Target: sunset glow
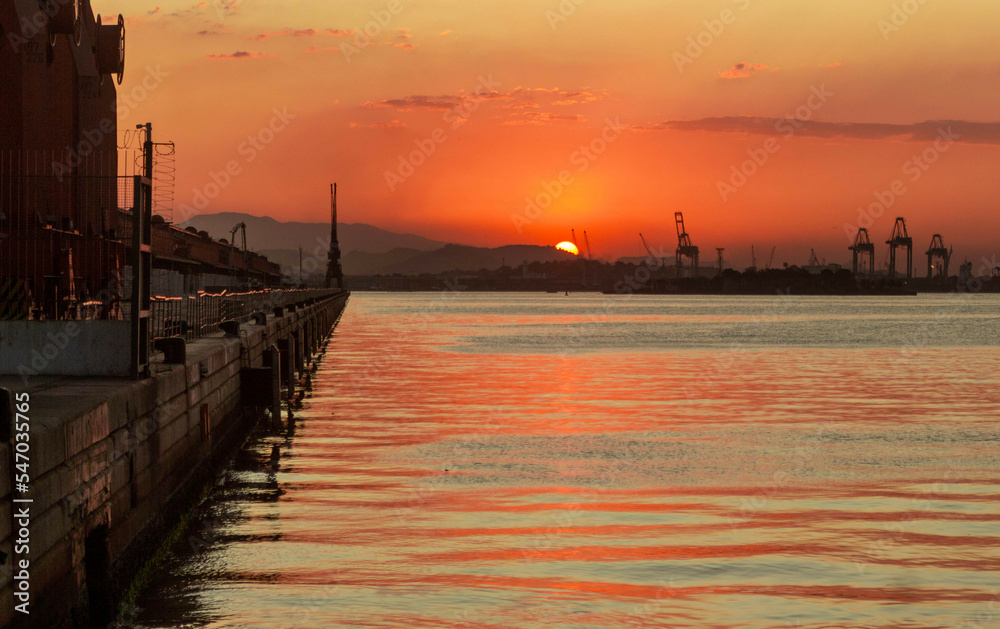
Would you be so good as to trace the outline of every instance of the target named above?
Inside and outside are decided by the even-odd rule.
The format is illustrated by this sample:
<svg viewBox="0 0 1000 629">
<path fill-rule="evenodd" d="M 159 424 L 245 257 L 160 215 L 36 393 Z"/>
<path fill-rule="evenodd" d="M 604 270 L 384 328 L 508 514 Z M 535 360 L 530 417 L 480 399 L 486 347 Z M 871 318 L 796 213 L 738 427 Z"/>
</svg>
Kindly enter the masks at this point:
<svg viewBox="0 0 1000 629">
<path fill-rule="evenodd" d="M 559 239 L 569 215 L 593 237 L 594 257 L 645 256 L 638 231 L 655 247 L 676 247 L 671 212 L 681 210 L 692 224 L 691 238 L 705 251 L 725 246 L 727 260 L 749 265 L 751 248 L 776 251 L 775 262 L 806 263 L 811 249 L 832 262 L 849 262 L 850 231 L 866 225 L 879 242 L 888 238 L 895 215 L 905 216 L 921 252 L 934 233 L 942 233 L 957 257 L 984 267 L 994 254 L 992 239 L 997 232 L 995 168 L 1000 160 L 1000 128 L 996 114 L 999 43 L 994 36 L 1000 6 L 993 3 L 911 3 L 919 8 L 903 14 L 894 0 L 809 3 L 726 0 L 661 3 L 508 1 L 415 3 L 366 0 L 355 2 L 208 2 L 165 0 L 159 4 L 103 1 L 102 12 L 126 14 L 130 46 L 122 90 L 123 127 L 155 120 L 157 138 L 177 142 L 176 205 L 207 213 L 238 211 L 290 221 L 321 221 L 326 214 L 326 182 L 341 180 L 341 219 L 468 245 L 543 244 Z M 202 209 L 193 202 L 234 159 L 242 172 Z M 248 143 L 280 113 L 288 125 L 251 152 Z"/>
</svg>

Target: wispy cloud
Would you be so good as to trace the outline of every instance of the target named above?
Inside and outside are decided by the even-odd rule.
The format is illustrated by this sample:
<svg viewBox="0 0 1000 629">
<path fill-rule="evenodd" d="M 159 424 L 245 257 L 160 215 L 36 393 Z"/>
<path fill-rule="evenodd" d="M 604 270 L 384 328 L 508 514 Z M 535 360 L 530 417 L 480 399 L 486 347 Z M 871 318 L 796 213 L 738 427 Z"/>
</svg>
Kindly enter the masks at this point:
<svg viewBox="0 0 1000 629">
<path fill-rule="evenodd" d="M 461 93 L 457 95 L 430 96 L 426 95 L 413 95 L 402 98 L 390 99 L 375 102 L 369 101 L 361 104 L 367 108 L 393 108 L 399 111 L 409 111 L 423 109 L 442 110 L 451 109 L 466 102 L 496 101 L 505 101 L 504 107 L 510 109 L 539 109 L 540 103 L 556 106 L 566 106 L 583 104 L 599 100 L 605 96 L 604 91 L 576 90 L 566 90 L 559 88 L 532 88 L 518 87 L 512 90 L 475 94 Z"/>
<path fill-rule="evenodd" d="M 450 110 L 465 102 L 461 96 L 436 96 L 414 95 L 403 98 L 385 100 L 376 102 L 368 101 L 361 104 L 366 108 L 391 108 L 401 111 L 410 111 L 422 109 L 437 110 Z"/>
<path fill-rule="evenodd" d="M 232 53 L 214 54 L 207 55 L 206 58 L 213 59 L 241 59 L 258 58 L 268 56 L 266 53 L 260 52 L 238 51 Z M 275 53 L 269 56 L 279 56 Z"/>
<path fill-rule="evenodd" d="M 404 128 L 408 125 L 404 122 L 395 119 L 391 121 L 371 124 L 351 123 L 349 127 L 354 128 L 379 129 L 393 129 Z"/>
<path fill-rule="evenodd" d="M 719 73 L 720 79 L 742 79 L 749 78 L 762 71 L 776 71 L 780 68 L 773 67 L 760 63 L 748 63 L 743 62 L 735 64 L 727 70 Z"/>
<path fill-rule="evenodd" d="M 231 29 L 226 29 L 222 28 L 222 25 L 216 25 L 212 28 L 208 29 L 204 29 L 196 32 L 196 35 L 203 36 L 212 36 L 230 34 L 234 31 Z"/>
<path fill-rule="evenodd" d="M 250 36 L 249 40 L 260 41 L 271 38 L 280 37 L 311 37 L 322 36 L 345 37 L 356 35 L 357 31 L 352 29 L 340 29 L 328 28 L 322 29 L 307 28 L 303 29 L 286 29 L 278 31 L 266 31 Z"/>
<path fill-rule="evenodd" d="M 989 123 L 954 120 L 927 121 L 913 124 L 859 123 L 850 122 L 842 123 L 763 117 L 737 116 L 687 120 L 672 120 L 646 125 L 633 125 L 631 129 L 639 131 L 696 131 L 716 133 L 734 133 L 777 136 L 783 135 L 789 124 L 795 127 L 795 136 L 832 139 L 887 140 L 922 142 L 931 142 L 939 137 L 942 129 L 949 130 L 958 136 L 957 142 L 973 144 L 1000 144 L 1000 122 Z"/>
<path fill-rule="evenodd" d="M 569 122 L 576 123 L 585 121 L 584 117 L 580 115 L 554 114 L 549 112 L 528 111 L 511 114 L 511 118 L 502 123 L 507 126 L 514 126 L 529 125 L 544 126 L 559 122 Z"/>
</svg>

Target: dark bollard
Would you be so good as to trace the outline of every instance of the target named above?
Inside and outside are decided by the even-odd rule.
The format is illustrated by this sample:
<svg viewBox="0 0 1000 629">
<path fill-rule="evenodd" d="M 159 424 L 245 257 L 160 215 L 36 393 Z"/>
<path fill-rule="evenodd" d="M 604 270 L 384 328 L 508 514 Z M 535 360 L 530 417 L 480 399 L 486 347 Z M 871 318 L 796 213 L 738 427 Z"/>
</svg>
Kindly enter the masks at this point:
<svg viewBox="0 0 1000 629">
<path fill-rule="evenodd" d="M 284 308 L 280 306 L 275 306 L 273 309 L 274 316 L 279 318 L 284 316 Z"/>
<path fill-rule="evenodd" d="M 251 319 L 255 325 L 259 325 L 261 326 L 266 325 L 266 317 L 265 313 L 261 312 L 256 312 L 251 315 Z"/>
<path fill-rule="evenodd" d="M 286 383 L 287 389 L 287 399 L 290 400 L 294 397 L 295 385 L 295 344 L 294 337 L 290 337 L 283 339 L 279 339 L 277 343 L 281 357 L 280 362 L 281 378 Z"/>
<path fill-rule="evenodd" d="M 240 324 L 238 321 L 230 319 L 222 322 L 218 324 L 221 330 L 223 331 L 226 338 L 238 338 L 240 334 Z"/>
<path fill-rule="evenodd" d="M 164 364 L 182 364 L 186 363 L 186 342 L 184 338 L 180 337 L 170 337 L 166 338 L 154 339 L 154 350 L 164 353 Z"/>
<path fill-rule="evenodd" d="M 298 327 L 292 331 L 292 342 L 294 346 L 294 362 L 293 362 L 295 370 L 299 375 L 303 374 L 305 370 L 304 336 L 302 327 Z"/>
<path fill-rule="evenodd" d="M 271 412 L 273 425 L 280 426 L 281 411 L 280 390 L 280 353 L 278 347 L 272 345 L 267 351 L 265 357 L 265 363 L 271 370 L 271 388 L 272 392 L 271 401 Z"/>
</svg>

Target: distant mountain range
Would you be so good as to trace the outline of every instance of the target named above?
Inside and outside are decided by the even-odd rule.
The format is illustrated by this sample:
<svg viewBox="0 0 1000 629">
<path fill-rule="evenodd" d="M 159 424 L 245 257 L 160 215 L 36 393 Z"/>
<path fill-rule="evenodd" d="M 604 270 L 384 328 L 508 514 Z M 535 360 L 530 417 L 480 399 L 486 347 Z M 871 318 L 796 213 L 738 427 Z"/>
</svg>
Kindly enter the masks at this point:
<svg viewBox="0 0 1000 629">
<path fill-rule="evenodd" d="M 284 250 L 294 250 L 297 263 L 299 245 L 303 248 L 308 256 L 318 245 L 328 246 L 330 223 L 281 222 L 269 217 L 258 217 L 240 213 L 224 212 L 225 213 L 198 215 L 177 226 L 183 229 L 192 226 L 201 231 L 206 231 L 215 239 L 229 239 L 234 226 L 242 222 L 247 223 L 247 247 L 265 255 L 265 251 Z M 342 252 L 361 251 L 372 253 L 386 253 L 397 248 L 405 248 L 428 251 L 442 247 L 446 243 L 411 234 L 399 234 L 361 223 L 338 223 L 338 239 Z"/>
<path fill-rule="evenodd" d="M 571 259 L 572 255 L 548 246 L 524 245 L 510 245 L 494 248 L 484 248 L 444 243 L 415 235 L 390 232 L 370 225 L 338 223 L 338 238 L 342 253 L 342 265 L 345 274 L 352 275 L 443 273 L 453 271 L 474 271 L 500 268 L 504 263 L 515 267 L 523 262 L 541 262 Z M 258 217 L 239 213 L 227 212 L 197 216 L 177 226 L 181 228 L 193 227 L 207 232 L 214 238 L 230 239 L 232 227 L 242 222 L 246 222 L 248 247 L 278 263 L 287 275 L 296 275 L 299 263 L 299 247 L 303 247 L 303 258 L 307 276 L 311 265 L 321 276 L 325 271 L 330 224 L 317 223 L 281 222 L 269 217 Z M 310 264 L 308 260 L 318 248 L 322 253 Z"/>
</svg>

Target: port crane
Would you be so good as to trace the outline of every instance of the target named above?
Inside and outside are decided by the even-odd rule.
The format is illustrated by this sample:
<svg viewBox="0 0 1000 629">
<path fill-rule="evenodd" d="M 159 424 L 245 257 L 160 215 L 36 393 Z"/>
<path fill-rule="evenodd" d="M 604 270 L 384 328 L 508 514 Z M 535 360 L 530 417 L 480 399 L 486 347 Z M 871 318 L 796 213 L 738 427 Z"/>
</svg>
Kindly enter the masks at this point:
<svg viewBox="0 0 1000 629">
<path fill-rule="evenodd" d="M 675 212 L 675 219 L 678 241 L 678 246 L 676 250 L 676 277 L 681 277 L 684 265 L 683 258 L 686 257 L 691 260 L 691 277 L 697 277 L 698 273 L 699 247 L 693 245 L 690 238 L 685 228 L 682 212 Z"/>
<path fill-rule="evenodd" d="M 589 241 L 586 230 L 583 231 L 583 232 L 588 260 L 592 260 L 591 250 L 590 248 Z"/>
<path fill-rule="evenodd" d="M 947 278 L 952 249 L 945 247 L 941 234 L 934 234 L 929 248 L 926 254 L 928 259 L 927 278 L 931 279 L 935 277 L 933 270 L 938 269 L 937 278 Z M 939 259 L 941 263 L 936 268 L 934 264 L 935 259 Z"/>
<path fill-rule="evenodd" d="M 581 258 L 583 271 L 583 277 L 582 275 L 583 284 L 585 287 L 588 285 L 587 276 L 587 258 L 584 258 L 580 249 L 578 245 L 577 239 L 575 235 L 575 229 L 571 229 L 571 235 L 573 244 Z"/>
<path fill-rule="evenodd" d="M 666 259 L 657 257 L 654 252 L 645 239 L 642 233 L 639 233 L 640 238 L 646 250 L 649 255 L 650 260 L 654 262 L 654 265 L 658 261 L 661 266 L 665 268 L 666 266 Z"/>
<path fill-rule="evenodd" d="M 230 247 L 229 264 L 230 268 L 235 268 L 235 257 L 234 253 L 236 250 L 236 238 L 237 232 L 242 232 L 242 252 L 246 253 L 247 249 L 246 238 L 246 226 L 245 222 L 241 222 L 230 230 Z"/>
<path fill-rule="evenodd" d="M 774 255 L 776 250 L 776 246 L 774 246 L 770 255 L 769 260 L 765 268 L 766 270 L 770 269 L 772 264 Z"/>
<path fill-rule="evenodd" d="M 238 231 L 241 231 L 242 237 L 242 251 L 247 252 L 246 230 L 246 226 L 245 222 L 240 222 L 229 231 L 231 236 L 230 241 L 231 245 L 235 248 L 236 242 L 236 235 Z"/>
<path fill-rule="evenodd" d="M 885 242 L 889 247 L 889 277 L 894 280 L 896 276 L 896 252 L 897 248 L 906 248 L 906 279 L 912 279 L 912 261 L 913 243 L 912 239 L 908 234 L 904 217 L 897 217 L 890 239 Z"/>
<path fill-rule="evenodd" d="M 863 269 L 867 269 L 867 274 L 873 277 L 875 273 L 874 256 L 874 244 L 871 242 L 868 230 L 862 227 L 858 231 L 853 243 L 849 248 L 853 253 L 853 272 L 856 278 L 861 275 Z M 865 255 L 868 259 L 867 268 L 864 264 Z"/>
</svg>

